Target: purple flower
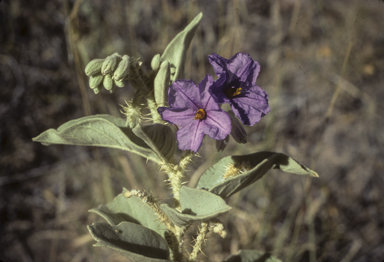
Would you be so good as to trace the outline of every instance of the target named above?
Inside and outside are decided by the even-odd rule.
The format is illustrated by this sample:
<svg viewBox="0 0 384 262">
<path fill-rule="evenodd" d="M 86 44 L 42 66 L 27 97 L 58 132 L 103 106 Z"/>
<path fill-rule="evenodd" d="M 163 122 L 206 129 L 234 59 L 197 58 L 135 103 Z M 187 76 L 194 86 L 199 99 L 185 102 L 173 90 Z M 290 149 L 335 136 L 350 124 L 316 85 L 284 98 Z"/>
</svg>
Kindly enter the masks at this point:
<svg viewBox="0 0 384 262">
<path fill-rule="evenodd" d="M 270 110 L 268 103 L 268 95 L 262 88 L 256 85 L 256 80 L 260 70 L 260 66 L 257 61 L 253 61 L 249 54 L 239 53 L 235 54 L 232 58 L 228 60 L 214 53 L 209 56 L 209 61 L 218 77 L 209 90 L 212 96 L 217 103 L 229 103 L 236 116 L 241 120 L 243 124 L 252 126 L 256 123 L 260 121 L 261 117 L 265 116 Z"/>
<path fill-rule="evenodd" d="M 178 126 L 177 136 L 178 146 L 181 150 L 189 150 L 197 152 L 201 145 L 205 134 L 216 140 L 223 140 L 231 131 L 231 121 L 229 116 L 225 111 L 221 110 L 219 106 L 213 99 L 207 89 L 214 83 L 211 75 L 207 75 L 197 87 L 192 80 L 178 80 L 172 83 L 168 92 L 169 102 L 169 107 L 159 107 L 158 111 L 162 118 L 167 121 Z"/>
</svg>

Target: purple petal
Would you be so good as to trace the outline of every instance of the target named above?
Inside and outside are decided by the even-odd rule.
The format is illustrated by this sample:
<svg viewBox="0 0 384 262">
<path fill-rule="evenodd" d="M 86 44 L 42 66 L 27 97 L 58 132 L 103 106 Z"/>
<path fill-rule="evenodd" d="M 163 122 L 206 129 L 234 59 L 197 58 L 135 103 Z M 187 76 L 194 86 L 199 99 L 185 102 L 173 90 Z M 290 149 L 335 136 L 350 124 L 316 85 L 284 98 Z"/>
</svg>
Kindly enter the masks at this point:
<svg viewBox="0 0 384 262">
<path fill-rule="evenodd" d="M 194 121 L 190 121 L 188 125 L 178 130 L 176 136 L 177 136 L 178 144 L 179 149 L 184 150 L 190 150 L 194 152 L 196 152 L 200 149 L 204 136 L 204 132 L 203 134 L 202 129 L 204 129 L 204 121 L 196 120 L 192 120 Z"/>
<path fill-rule="evenodd" d="M 164 107 L 159 107 L 157 110 L 162 117 L 162 119 L 179 126 L 179 128 L 182 127 L 189 125 L 191 121 L 195 121 L 194 116 L 195 118 L 196 112 L 196 111 L 192 109 L 186 108 L 180 109 L 176 109 Z"/>
<path fill-rule="evenodd" d="M 177 80 L 172 83 L 168 91 L 169 105 L 172 108 L 192 108 L 196 110 L 199 110 L 200 93 L 198 88 L 193 81 L 189 80 Z"/>
<path fill-rule="evenodd" d="M 243 96 L 239 95 L 238 97 L 235 97 L 231 100 L 238 104 L 248 105 L 257 109 L 265 114 L 267 114 L 270 110 L 268 103 L 268 96 L 267 94 L 261 87 L 257 86 L 251 86 L 253 87 L 249 87 L 244 90 L 245 95 Z"/>
<path fill-rule="evenodd" d="M 226 74 L 227 66 L 229 60 L 226 59 L 220 56 L 215 53 L 212 53 L 214 54 L 208 56 L 209 63 L 211 64 L 214 69 L 215 73 L 219 76 L 222 74 Z"/>
<path fill-rule="evenodd" d="M 230 103 L 230 99 L 226 96 L 225 92 L 226 84 L 226 76 L 224 75 L 223 74 L 220 78 L 215 81 L 209 89 L 209 91 L 211 95 L 214 99 L 216 103 Z"/>
<path fill-rule="evenodd" d="M 200 94 L 200 104 L 198 105 L 202 106 L 199 108 L 205 109 L 206 107 L 207 102 L 211 99 L 211 95 L 208 91 L 210 87 L 211 87 L 213 83 L 213 79 L 211 75 L 207 74 L 204 78 L 198 85 Z"/>
<path fill-rule="evenodd" d="M 204 108 L 208 113 L 208 111 L 212 111 L 212 110 L 214 111 L 221 110 L 220 107 L 217 102 L 216 103 L 214 99 L 209 93 L 209 99 L 206 103 L 204 107 Z"/>
<path fill-rule="evenodd" d="M 257 61 L 254 61 L 250 56 L 250 55 L 242 53 L 237 53 L 236 55 L 231 58 L 229 63 L 227 66 L 228 70 L 233 74 L 242 82 L 246 82 L 250 83 L 254 86 L 256 84 L 256 80 L 259 74 L 260 70 L 260 66 Z"/>
<path fill-rule="evenodd" d="M 202 122 L 205 122 L 204 128 L 203 132 L 212 138 L 217 140 L 221 140 L 225 138 L 226 136 L 230 134 L 232 126 L 231 125 L 231 121 L 229 116 L 225 111 L 219 110 L 221 111 L 211 111 L 207 112 L 207 118 Z"/>
<path fill-rule="evenodd" d="M 260 71 L 260 66 L 257 61 L 254 61 L 248 54 L 242 53 L 238 53 L 233 56 L 230 60 L 228 60 L 214 53 L 209 56 L 209 61 L 213 67 L 215 72 L 220 78 L 222 75 L 226 75 L 227 79 L 227 83 L 230 83 L 235 80 L 243 82 L 247 82 L 252 85 L 256 85 L 256 80 Z"/>
<path fill-rule="evenodd" d="M 270 107 L 265 99 L 263 100 L 255 101 L 255 99 L 250 99 L 246 97 L 241 97 L 232 100 L 231 107 L 236 116 L 237 117 L 241 120 L 243 124 L 252 126 L 257 123 L 262 119 L 260 118 L 264 116 L 270 111 Z"/>
</svg>

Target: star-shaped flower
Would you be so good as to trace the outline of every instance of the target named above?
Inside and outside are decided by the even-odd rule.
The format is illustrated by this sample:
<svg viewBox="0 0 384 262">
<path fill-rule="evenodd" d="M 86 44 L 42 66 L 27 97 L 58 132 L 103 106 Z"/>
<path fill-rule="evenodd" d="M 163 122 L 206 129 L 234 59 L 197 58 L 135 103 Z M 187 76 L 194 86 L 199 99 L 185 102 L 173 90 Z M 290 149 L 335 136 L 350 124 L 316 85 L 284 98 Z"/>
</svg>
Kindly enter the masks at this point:
<svg viewBox="0 0 384 262">
<path fill-rule="evenodd" d="M 208 75 L 196 86 L 192 80 L 178 80 L 172 83 L 168 91 L 169 107 L 159 107 L 158 111 L 162 118 L 167 121 L 178 126 L 177 136 L 178 146 L 181 150 L 189 150 L 197 152 L 201 146 L 205 134 L 216 140 L 223 140 L 231 131 L 231 121 L 229 115 L 219 107 L 208 91 L 209 87 L 213 84 L 212 76 Z"/>
<path fill-rule="evenodd" d="M 212 96 L 217 103 L 229 103 L 236 116 L 241 120 L 243 124 L 252 126 L 256 123 L 260 121 L 261 117 L 265 116 L 270 110 L 268 103 L 268 95 L 262 88 L 256 85 L 256 80 L 260 71 L 260 66 L 257 61 L 253 61 L 249 54 L 239 53 L 235 54 L 232 58 L 228 60 L 214 53 L 209 56 L 209 61 L 218 77 L 209 90 Z"/>
</svg>

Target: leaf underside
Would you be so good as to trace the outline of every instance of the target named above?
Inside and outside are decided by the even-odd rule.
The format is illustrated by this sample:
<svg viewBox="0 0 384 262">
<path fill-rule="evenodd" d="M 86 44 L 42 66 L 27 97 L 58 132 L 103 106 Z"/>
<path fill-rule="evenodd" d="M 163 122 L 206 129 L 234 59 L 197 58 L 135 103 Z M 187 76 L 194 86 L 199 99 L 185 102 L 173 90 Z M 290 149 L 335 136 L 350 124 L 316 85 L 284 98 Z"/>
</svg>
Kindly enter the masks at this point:
<svg viewBox="0 0 384 262">
<path fill-rule="evenodd" d="M 167 162 L 173 157 L 177 147 L 176 136 L 174 132 L 172 131 L 171 127 L 165 125 L 159 124 L 150 124 L 152 125 L 137 126 L 134 128 L 132 130 L 135 135 L 143 140 L 157 155 L 163 162 Z"/>
<path fill-rule="evenodd" d="M 244 188 L 254 183 L 261 178 L 271 169 L 279 169 L 286 172 L 305 176 L 318 177 L 317 173 L 302 165 L 286 155 L 281 153 L 267 152 L 258 152 L 253 154 L 245 155 L 229 156 L 222 159 L 206 171 L 201 177 L 197 185 L 197 188 L 205 189 L 224 198 L 229 197 Z"/>
<path fill-rule="evenodd" d="M 60 126 L 57 130 L 53 129 L 47 130 L 32 140 L 36 142 L 40 142 L 44 145 L 58 144 L 105 147 L 119 149 L 132 152 L 158 163 L 164 162 L 164 158 L 170 158 L 170 155 L 174 153 L 176 146 L 169 141 L 170 134 L 166 132 L 171 127 L 153 128 L 140 127 L 149 135 L 145 136 L 146 142 L 135 134 L 132 129 L 126 125 L 125 120 L 108 115 L 94 115 L 72 120 Z M 155 147 L 161 148 L 154 151 L 153 148 Z M 151 139 L 155 139 L 150 144 Z"/>
<path fill-rule="evenodd" d="M 104 205 L 99 205 L 99 207 L 90 209 L 89 211 L 97 214 L 104 218 L 110 225 L 115 226 L 122 222 L 126 221 L 138 224 L 145 227 L 150 229 L 156 232 L 164 238 L 166 237 L 168 231 L 165 225 L 159 222 L 157 216 L 154 211 L 150 206 L 146 204 L 139 198 L 135 196 L 125 197 L 124 195 L 128 190 L 124 188 L 122 193 L 118 195 L 110 202 Z"/>
</svg>

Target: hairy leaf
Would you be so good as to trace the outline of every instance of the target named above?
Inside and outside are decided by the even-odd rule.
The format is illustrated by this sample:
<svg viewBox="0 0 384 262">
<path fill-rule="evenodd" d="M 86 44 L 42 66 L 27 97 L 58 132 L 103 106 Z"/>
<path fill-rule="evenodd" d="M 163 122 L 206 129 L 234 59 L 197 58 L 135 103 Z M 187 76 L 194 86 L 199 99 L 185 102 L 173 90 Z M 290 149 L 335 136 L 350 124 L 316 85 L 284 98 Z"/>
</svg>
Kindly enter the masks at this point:
<svg viewBox="0 0 384 262">
<path fill-rule="evenodd" d="M 205 220 L 210 219 L 227 212 L 232 208 L 225 204 L 224 200 L 216 195 L 204 190 L 201 190 L 193 188 L 182 186 L 180 190 L 180 195 L 181 213 L 175 209 L 170 207 L 166 204 L 161 204 L 160 207 L 163 211 L 172 221 L 176 226 L 182 227 L 187 225 L 195 221 Z"/>
<path fill-rule="evenodd" d="M 122 222 L 117 225 L 112 225 L 102 222 L 95 223 L 88 227 L 89 232 L 97 242 L 94 246 L 101 246 L 110 248 L 119 252 L 134 261 L 147 262 L 164 262 L 169 261 L 169 250 L 166 241 L 158 234 L 152 230 L 149 229 L 131 222 Z"/>
<path fill-rule="evenodd" d="M 282 262 L 282 261 L 273 256 L 269 253 L 266 253 L 254 250 L 240 250 L 236 255 L 232 255 L 225 260 L 224 262 Z"/>
<path fill-rule="evenodd" d="M 271 169 L 279 169 L 286 172 L 313 177 L 318 177 L 317 173 L 304 166 L 282 153 L 266 152 L 260 152 L 252 154 L 246 155 L 229 156 L 222 159 L 211 167 L 201 176 L 197 185 L 197 188 L 206 189 L 213 193 L 225 198 L 229 197 L 244 188 L 254 183 L 261 178 Z"/>
<path fill-rule="evenodd" d="M 60 126 L 57 130 L 53 129 L 49 129 L 33 139 L 36 142 L 40 142 L 44 145 L 59 144 L 106 147 L 119 149 L 136 153 L 137 154 L 156 162 L 162 162 L 162 160 L 157 153 L 152 150 L 150 146 L 146 144 L 143 140 L 135 135 L 130 128 L 126 126 L 125 120 L 108 115 L 94 115 L 72 120 Z"/>
<path fill-rule="evenodd" d="M 171 80 L 174 81 L 182 75 L 184 71 L 184 67 L 186 56 L 186 52 L 189 46 L 202 17 L 202 13 L 199 13 L 190 23 L 186 28 L 182 31 L 169 43 L 161 57 L 161 61 L 170 61 L 171 71 L 175 73 L 171 76 Z"/>
<path fill-rule="evenodd" d="M 166 226 L 159 221 L 154 209 L 139 198 L 135 196 L 130 195 L 127 189 L 123 188 L 123 192 L 115 197 L 112 201 L 105 205 L 100 205 L 96 208 L 90 209 L 89 212 L 93 212 L 99 215 L 105 219 L 110 225 L 115 226 L 125 221 L 135 223 L 150 229 L 156 232 L 164 238 L 165 238 L 167 234 L 167 230 Z"/>
<path fill-rule="evenodd" d="M 138 126 L 132 129 L 132 130 L 136 136 L 142 139 L 159 157 L 161 159 L 165 162 L 171 159 L 173 156 L 177 146 L 176 140 L 176 136 L 170 127 L 160 124 L 150 124 L 152 125 Z"/>
<path fill-rule="evenodd" d="M 160 68 L 154 80 L 154 96 L 158 107 L 161 107 L 168 106 L 168 91 L 170 83 L 170 66 L 168 61 L 163 61 L 161 64 Z"/>
</svg>

